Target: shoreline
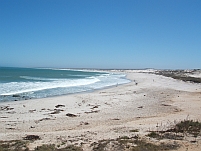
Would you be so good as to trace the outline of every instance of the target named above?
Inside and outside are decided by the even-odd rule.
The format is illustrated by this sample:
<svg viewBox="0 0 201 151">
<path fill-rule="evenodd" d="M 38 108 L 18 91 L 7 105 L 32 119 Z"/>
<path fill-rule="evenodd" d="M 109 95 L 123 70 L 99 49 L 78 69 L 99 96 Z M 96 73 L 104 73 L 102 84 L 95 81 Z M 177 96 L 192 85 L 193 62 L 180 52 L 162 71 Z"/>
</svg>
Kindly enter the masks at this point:
<svg viewBox="0 0 201 151">
<path fill-rule="evenodd" d="M 116 86 L 117 85 L 122 85 L 130 82 L 130 80 L 126 78 L 127 75 L 123 72 L 116 72 L 118 71 L 113 72 L 109 70 L 80 70 L 80 71 L 96 72 L 103 73 L 112 74 L 110 75 L 117 74 L 121 75 L 123 76 L 118 79 L 123 79 L 127 81 L 120 81 L 120 83 L 110 83 L 109 87 L 108 85 L 103 86 L 103 85 L 99 88 L 94 88 L 90 86 L 89 88 L 85 90 L 81 90 L 79 91 L 75 90 L 74 92 L 69 92 L 57 94 L 51 95 L 48 92 L 46 96 L 42 96 L 38 97 L 34 96 L 33 97 L 30 95 L 26 95 L 26 93 L 17 93 L 5 94 L 0 95 L 1 98 L 0 99 L 0 104 L 2 103 L 20 101 L 33 100 L 46 98 L 57 97 L 63 96 L 76 94 L 83 93 L 89 93 L 100 90 L 105 89 L 111 88 Z M 81 86 L 77 85 L 79 86 L 72 86 L 72 88 L 77 87 L 79 88 Z M 5 97 L 10 97 L 3 100 L 1 100 L 1 99 Z M 44 89 L 40 91 L 48 90 L 52 90 L 50 89 Z M 34 93 L 37 93 L 39 91 L 34 91 Z M 79 71 L 79 70 L 75 70 L 75 71 Z M 70 70 L 69 68 L 68 70 Z M 89 85 L 91 85 L 90 83 Z M 68 88 L 67 86 L 66 88 Z M 30 93 L 29 91 L 28 93 Z"/>
<path fill-rule="evenodd" d="M 77 93 L 75 94 L 37 99 L 26 100 L 14 102 L 6 102 L 0 103 L 0 136 L 1 140 L 20 140 L 27 135 L 36 135 L 40 136 L 41 140 L 37 140 L 29 144 L 29 148 L 33 149 L 37 146 L 44 144 L 60 144 L 64 141 L 68 144 L 77 144 L 79 147 L 82 143 L 85 150 L 90 150 L 90 144 L 99 140 L 106 139 L 114 139 L 120 136 L 133 136 L 137 133 L 130 133 L 130 130 L 139 129 L 138 135 L 143 135 L 147 134 L 147 131 L 156 129 L 157 122 L 162 125 L 176 121 L 183 120 L 187 118 L 201 120 L 201 113 L 199 113 L 201 106 L 201 85 L 192 83 L 185 82 L 162 76 L 151 73 L 138 73 L 132 70 L 123 71 L 125 72 L 130 82 L 126 84 L 116 86 L 91 92 Z M 190 100 L 192 103 L 188 103 Z"/>
</svg>

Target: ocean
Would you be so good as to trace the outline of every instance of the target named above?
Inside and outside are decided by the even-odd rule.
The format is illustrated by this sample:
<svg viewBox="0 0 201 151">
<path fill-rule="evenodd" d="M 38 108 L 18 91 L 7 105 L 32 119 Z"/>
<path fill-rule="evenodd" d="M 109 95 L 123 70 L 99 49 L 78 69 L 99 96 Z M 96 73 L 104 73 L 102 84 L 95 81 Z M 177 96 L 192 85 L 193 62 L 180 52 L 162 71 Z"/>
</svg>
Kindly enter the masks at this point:
<svg viewBox="0 0 201 151">
<path fill-rule="evenodd" d="M 70 94 L 82 92 L 91 91 L 121 84 L 124 84 L 129 82 L 125 74 L 98 71 L 86 70 L 59 69 L 31 68 L 20 68 L 4 67 L 0 67 L 0 102 L 13 101 L 33 99 L 50 97 Z"/>
</svg>

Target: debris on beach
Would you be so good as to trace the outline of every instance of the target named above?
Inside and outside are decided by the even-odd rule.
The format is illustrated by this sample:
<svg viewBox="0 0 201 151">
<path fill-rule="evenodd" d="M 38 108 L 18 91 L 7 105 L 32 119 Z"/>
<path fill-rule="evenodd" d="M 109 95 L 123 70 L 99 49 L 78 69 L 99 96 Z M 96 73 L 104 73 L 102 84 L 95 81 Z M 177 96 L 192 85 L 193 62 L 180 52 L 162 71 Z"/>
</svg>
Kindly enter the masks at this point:
<svg viewBox="0 0 201 151">
<path fill-rule="evenodd" d="M 39 140 L 41 138 L 37 135 L 28 135 L 22 139 L 26 140 Z"/>
<path fill-rule="evenodd" d="M 29 110 L 30 113 L 32 113 L 36 111 L 36 109 L 32 110 Z"/>
<path fill-rule="evenodd" d="M 139 106 L 138 108 L 143 108 L 143 106 Z"/>
<path fill-rule="evenodd" d="M 0 109 L 1 110 L 5 111 L 6 109 L 6 111 L 15 109 L 8 106 L 1 106 Z"/>
<path fill-rule="evenodd" d="M 48 120 L 50 120 L 50 118 L 42 118 L 44 119 L 40 119 L 39 121 Z"/>
<path fill-rule="evenodd" d="M 86 122 L 81 121 L 80 124 L 81 125 L 90 125 L 88 124 L 90 123 Z"/>
<path fill-rule="evenodd" d="M 65 107 L 65 105 L 61 105 L 59 104 L 55 106 L 56 108 Z"/>
<path fill-rule="evenodd" d="M 83 112 L 87 114 L 92 113 L 97 113 L 101 110 L 93 110 L 89 112 Z"/>
<path fill-rule="evenodd" d="M 71 113 L 67 113 L 66 116 L 71 117 L 77 117 L 77 115 Z"/>
<path fill-rule="evenodd" d="M 54 111 L 49 114 L 59 114 L 61 111 L 65 111 L 60 109 L 55 109 Z"/>
</svg>

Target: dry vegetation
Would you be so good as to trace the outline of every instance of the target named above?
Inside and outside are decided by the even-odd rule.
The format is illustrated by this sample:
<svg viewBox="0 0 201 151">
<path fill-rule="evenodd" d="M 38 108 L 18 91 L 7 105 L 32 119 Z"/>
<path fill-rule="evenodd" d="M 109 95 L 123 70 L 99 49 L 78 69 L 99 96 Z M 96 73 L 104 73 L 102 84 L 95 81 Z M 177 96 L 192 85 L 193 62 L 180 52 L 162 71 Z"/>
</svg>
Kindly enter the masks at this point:
<svg viewBox="0 0 201 151">
<path fill-rule="evenodd" d="M 179 148 L 180 146 L 178 140 L 183 140 L 184 136 L 193 137 L 194 137 L 194 141 L 190 143 L 194 143 L 196 142 L 196 138 L 201 135 L 201 123 L 197 121 L 189 120 L 184 120 L 174 125 L 173 127 L 163 131 L 150 131 L 149 134 L 144 137 L 139 137 L 137 134 L 133 137 L 124 136 L 116 139 L 99 140 L 101 141 L 91 143 L 90 147 L 91 147 L 92 151 L 104 151 L 102 150 L 109 151 L 113 150 L 124 151 L 154 151 L 175 150 Z M 29 148 L 27 147 L 29 143 L 38 139 L 40 138 L 34 135 L 30 135 L 25 137 L 24 140 L 2 141 L 0 143 L 0 151 L 29 151 Z M 69 145 L 69 146 L 63 148 L 60 146 L 53 144 L 48 144 L 50 145 L 45 145 L 39 146 L 35 148 L 35 151 L 83 151 L 82 146 Z M 161 140 L 165 139 L 172 140 L 167 143 L 161 143 L 157 142 L 153 143 L 149 138 L 153 138 L 157 140 Z M 132 130 L 129 132 L 138 132 L 138 130 Z"/>
<path fill-rule="evenodd" d="M 159 70 L 155 73 L 161 75 L 168 77 L 172 77 L 170 78 L 181 80 L 187 82 L 185 81 L 196 83 L 201 83 L 201 78 L 193 77 L 189 76 L 189 74 L 193 74 L 199 72 L 200 74 L 200 69 L 196 69 L 192 70 Z"/>
</svg>

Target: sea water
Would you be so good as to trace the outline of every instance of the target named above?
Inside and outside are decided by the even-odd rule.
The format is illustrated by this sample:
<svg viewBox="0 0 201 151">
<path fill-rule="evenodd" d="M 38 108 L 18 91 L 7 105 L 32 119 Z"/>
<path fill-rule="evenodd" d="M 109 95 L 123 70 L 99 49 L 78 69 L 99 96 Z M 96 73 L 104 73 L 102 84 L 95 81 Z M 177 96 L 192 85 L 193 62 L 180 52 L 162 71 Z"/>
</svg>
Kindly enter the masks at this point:
<svg viewBox="0 0 201 151">
<path fill-rule="evenodd" d="M 61 69 L 27 68 L 18 68 L 4 67 L 0 67 L 0 102 L 11 101 L 23 100 L 37 98 L 42 98 L 56 96 L 89 91 L 90 91 L 120 84 L 124 84 L 129 82 L 129 80 L 125 78 L 125 74 L 97 71 L 87 70 L 83 70 Z"/>
</svg>

